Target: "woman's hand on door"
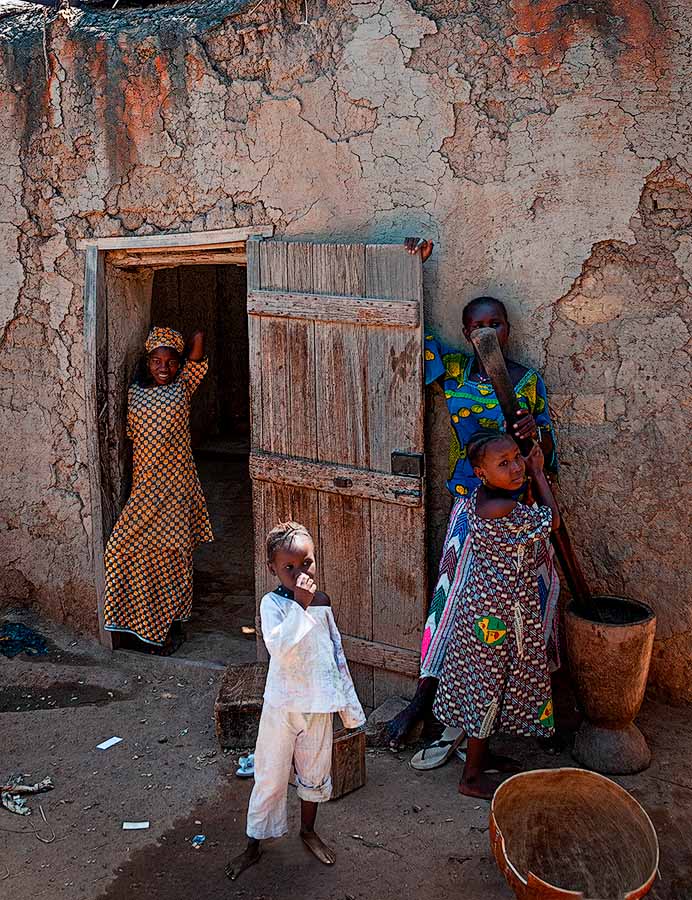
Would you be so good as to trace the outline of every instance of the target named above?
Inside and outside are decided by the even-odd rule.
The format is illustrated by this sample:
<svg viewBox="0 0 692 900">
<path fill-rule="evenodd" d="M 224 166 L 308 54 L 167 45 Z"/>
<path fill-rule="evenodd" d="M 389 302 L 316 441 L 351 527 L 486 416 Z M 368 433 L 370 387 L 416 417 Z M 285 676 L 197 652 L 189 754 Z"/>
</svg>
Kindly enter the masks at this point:
<svg viewBox="0 0 692 900">
<path fill-rule="evenodd" d="M 429 258 L 432 253 L 434 245 L 433 241 L 415 236 L 405 238 L 404 245 L 407 252 L 413 255 L 419 252 L 423 263 Z"/>
</svg>

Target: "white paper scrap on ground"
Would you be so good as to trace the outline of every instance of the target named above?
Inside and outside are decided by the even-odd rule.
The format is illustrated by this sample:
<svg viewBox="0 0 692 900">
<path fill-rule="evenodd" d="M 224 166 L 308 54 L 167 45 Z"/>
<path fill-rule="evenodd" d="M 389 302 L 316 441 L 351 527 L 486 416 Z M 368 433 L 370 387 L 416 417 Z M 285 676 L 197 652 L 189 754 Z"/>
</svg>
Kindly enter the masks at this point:
<svg viewBox="0 0 692 900">
<path fill-rule="evenodd" d="M 97 745 L 97 749 L 102 750 L 106 750 L 123 740 L 121 737 L 114 736 L 108 739 Z"/>
<path fill-rule="evenodd" d="M 150 825 L 149 821 L 135 822 L 131 822 L 125 821 L 122 825 L 122 830 L 133 830 L 148 829 Z"/>
</svg>

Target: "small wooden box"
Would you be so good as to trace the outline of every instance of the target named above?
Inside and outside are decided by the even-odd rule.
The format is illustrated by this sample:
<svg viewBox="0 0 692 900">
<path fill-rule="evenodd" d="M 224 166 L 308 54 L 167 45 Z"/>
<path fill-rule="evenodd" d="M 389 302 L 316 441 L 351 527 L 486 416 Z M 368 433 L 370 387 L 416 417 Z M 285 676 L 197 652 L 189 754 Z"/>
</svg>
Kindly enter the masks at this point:
<svg viewBox="0 0 692 900">
<path fill-rule="evenodd" d="M 214 708 L 215 727 L 218 740 L 223 749 L 243 749 L 254 748 L 256 742 L 263 701 L 263 696 L 268 668 L 267 663 L 253 663 L 239 666 L 230 665 L 224 674 Z"/>
<path fill-rule="evenodd" d="M 365 737 L 364 728 L 351 731 L 340 728 L 334 732 L 332 755 L 332 800 L 338 799 L 343 796 L 364 786 L 366 782 Z"/>
</svg>

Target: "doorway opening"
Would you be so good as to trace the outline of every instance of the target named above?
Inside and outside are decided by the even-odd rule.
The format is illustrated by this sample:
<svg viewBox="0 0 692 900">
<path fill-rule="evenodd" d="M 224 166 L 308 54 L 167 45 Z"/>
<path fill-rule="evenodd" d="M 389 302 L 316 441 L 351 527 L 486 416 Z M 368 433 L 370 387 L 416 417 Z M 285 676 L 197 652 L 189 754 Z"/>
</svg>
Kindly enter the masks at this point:
<svg viewBox="0 0 692 900">
<path fill-rule="evenodd" d="M 194 553 L 193 600 L 192 617 L 186 626 L 186 640 L 176 652 L 175 657 L 225 663 L 253 662 L 256 658 L 252 494 L 248 466 L 250 445 L 249 348 L 246 303 L 246 266 L 237 265 L 185 265 L 154 270 L 151 298 L 151 325 L 167 325 L 181 332 L 186 337 L 199 328 L 204 331 L 209 370 L 192 399 L 190 423 L 193 453 L 212 524 L 214 543 L 201 544 Z"/>
<path fill-rule="evenodd" d="M 128 388 L 134 376 L 151 323 L 161 317 L 186 333 L 199 327 L 207 331 L 210 371 L 192 405 L 192 437 L 217 542 L 201 546 L 193 561 L 197 571 L 191 639 L 179 652 L 181 662 L 215 667 L 257 658 L 256 638 L 250 631 L 254 625 L 253 542 L 251 488 L 247 463 L 249 398 L 246 277 L 248 242 L 273 236 L 273 225 L 254 225 L 207 231 L 89 238 L 78 242 L 77 248 L 85 251 L 84 290 L 85 403 L 92 532 L 91 546 L 99 636 L 104 647 L 116 650 L 118 634 L 104 628 L 105 546 L 131 491 L 131 471 L 126 433 Z"/>
</svg>

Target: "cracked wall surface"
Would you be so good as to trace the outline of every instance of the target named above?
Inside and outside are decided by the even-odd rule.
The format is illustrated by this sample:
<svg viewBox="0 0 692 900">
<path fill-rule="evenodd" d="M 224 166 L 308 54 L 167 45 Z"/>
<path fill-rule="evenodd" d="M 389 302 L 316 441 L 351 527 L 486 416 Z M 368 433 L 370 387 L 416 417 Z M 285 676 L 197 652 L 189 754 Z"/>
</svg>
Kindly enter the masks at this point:
<svg viewBox="0 0 692 900">
<path fill-rule="evenodd" d="M 515 357 L 543 368 L 553 398 L 562 455 L 562 500 L 588 575 L 597 590 L 630 594 L 652 603 L 660 618 L 652 680 L 673 698 L 692 701 L 692 608 L 687 544 L 689 497 L 683 459 L 689 444 L 689 307 L 692 272 L 692 12 L 682 0 L 609 0 L 594 5 L 572 0 L 315 0 L 306 6 L 297 0 L 214 0 L 201 4 L 56 15 L 32 12 L 0 18 L 0 375 L 3 456 L 0 593 L 83 628 L 95 628 L 84 402 L 82 323 L 83 255 L 74 245 L 81 237 L 193 230 L 271 223 L 281 236 L 399 241 L 408 233 L 430 233 L 437 245 L 425 275 L 427 324 L 449 342 L 459 341 L 462 303 L 481 292 L 499 295 L 511 309 Z M 444 411 L 432 397 L 429 426 L 431 544 L 439 547 L 448 502 L 442 490 L 448 435 Z"/>
</svg>

